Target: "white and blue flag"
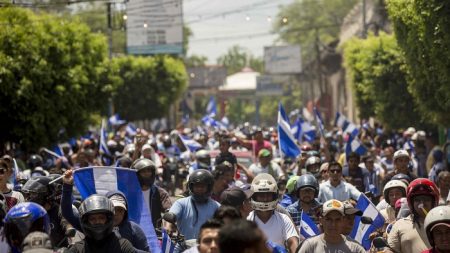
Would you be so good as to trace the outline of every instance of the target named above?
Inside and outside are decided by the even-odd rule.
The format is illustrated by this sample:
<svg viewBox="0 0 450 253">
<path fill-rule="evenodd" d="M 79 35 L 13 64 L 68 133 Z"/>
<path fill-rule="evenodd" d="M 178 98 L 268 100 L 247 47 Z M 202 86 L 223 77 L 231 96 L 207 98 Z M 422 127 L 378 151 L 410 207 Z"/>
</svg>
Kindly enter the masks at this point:
<svg viewBox="0 0 450 253">
<path fill-rule="evenodd" d="M 217 111 L 216 102 L 214 96 L 211 96 L 207 104 L 206 110 L 206 114 L 211 117 L 215 117 L 216 114 L 217 116 Z"/>
<path fill-rule="evenodd" d="M 320 234 L 320 231 L 317 226 L 309 215 L 302 211 L 301 216 L 300 227 L 299 225 L 300 234 L 306 239 Z"/>
<path fill-rule="evenodd" d="M 354 139 L 352 135 L 349 135 L 349 137 L 345 147 L 345 152 L 347 157 L 351 152 L 354 152 L 361 156 L 365 154 L 367 151 L 367 150 L 356 136 Z"/>
<path fill-rule="evenodd" d="M 300 149 L 296 143 L 294 136 L 292 135 L 291 128 L 289 121 L 289 119 L 286 114 L 281 102 L 279 103 L 278 120 L 278 137 L 280 152 L 286 157 L 296 157 L 301 153 Z"/>
<path fill-rule="evenodd" d="M 154 229 L 149 208 L 146 204 L 135 170 L 125 168 L 105 167 L 89 167 L 85 168 L 81 168 L 74 171 L 74 182 L 83 200 L 94 193 L 105 195 L 108 191 L 121 191 L 126 196 L 128 204 L 128 215 L 130 220 L 140 225 L 146 236 L 151 252 L 161 252 L 161 248 Z"/>
<path fill-rule="evenodd" d="M 104 125 L 104 121 L 102 119 L 102 123 L 100 131 L 100 137 L 99 150 L 101 154 L 104 154 L 108 156 L 111 156 L 111 153 L 108 148 L 107 143 L 107 133 Z M 111 162 L 109 158 L 105 158 L 103 162 L 108 165 L 112 163 Z M 107 160 L 109 161 L 106 161 Z"/>
<path fill-rule="evenodd" d="M 343 132 L 348 133 L 354 137 L 358 135 L 359 131 L 356 125 L 348 120 L 345 116 L 338 112 L 336 112 L 335 124 L 334 125 L 342 129 Z"/>
<path fill-rule="evenodd" d="M 314 107 L 314 110 L 316 121 L 318 125 L 319 130 L 322 137 L 326 136 L 325 135 L 325 130 L 323 121 L 321 116 L 320 113 L 316 107 Z"/>
<path fill-rule="evenodd" d="M 291 130 L 292 134 L 297 141 L 300 142 L 301 142 L 302 138 L 302 130 L 301 119 L 298 117 L 294 123 L 295 124 L 291 125 Z"/>
<path fill-rule="evenodd" d="M 356 208 L 362 211 L 364 215 L 360 216 L 355 216 L 355 223 L 352 231 L 349 236 L 357 241 L 367 250 L 371 247 L 371 241 L 368 236 L 377 229 L 383 226 L 385 221 L 381 213 L 377 210 L 375 206 L 364 194 L 360 194 L 360 196 L 357 201 Z M 364 224 L 361 222 L 361 216 L 370 217 L 374 221 L 370 224 Z"/>
<path fill-rule="evenodd" d="M 126 121 L 121 119 L 119 115 L 120 114 L 115 114 L 111 116 L 108 121 L 109 125 L 114 126 L 116 126 L 121 125 L 126 123 Z"/>
<path fill-rule="evenodd" d="M 136 126 L 132 123 L 128 123 L 125 130 L 126 130 L 126 132 L 130 137 L 131 135 L 131 137 L 136 135 L 137 134 L 137 130 Z"/>
<path fill-rule="evenodd" d="M 161 252 L 164 253 L 174 253 L 175 247 L 174 243 L 172 241 L 166 231 L 166 230 L 163 229 L 162 232 L 162 243 Z"/>
<path fill-rule="evenodd" d="M 311 143 L 315 140 L 316 136 L 316 130 L 312 124 L 311 126 L 311 123 L 300 118 L 300 122 L 302 134 L 303 139 L 310 143 Z"/>
<path fill-rule="evenodd" d="M 186 136 L 179 134 L 179 137 L 186 148 L 188 150 L 191 152 L 194 152 L 198 150 L 199 149 L 203 148 L 201 144 L 187 136 Z"/>
</svg>

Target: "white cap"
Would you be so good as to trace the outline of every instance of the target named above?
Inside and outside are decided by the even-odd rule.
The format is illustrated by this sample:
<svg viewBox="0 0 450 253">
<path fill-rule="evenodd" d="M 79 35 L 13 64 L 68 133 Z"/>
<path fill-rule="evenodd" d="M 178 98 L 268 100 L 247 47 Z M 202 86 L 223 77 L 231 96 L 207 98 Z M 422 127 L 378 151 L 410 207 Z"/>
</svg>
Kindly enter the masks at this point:
<svg viewBox="0 0 450 253">
<path fill-rule="evenodd" d="M 109 198 L 113 204 L 114 207 L 121 207 L 125 210 L 127 210 L 126 203 L 125 199 L 121 196 L 117 194 L 115 194 L 113 195 Z"/>
<path fill-rule="evenodd" d="M 395 161 L 397 158 L 402 157 L 408 157 L 410 159 L 409 153 L 405 150 L 401 149 L 399 150 L 398 150 L 394 153 L 393 160 Z"/>
<path fill-rule="evenodd" d="M 412 136 L 415 132 L 416 134 L 416 129 L 412 127 L 409 127 L 409 128 L 403 133 L 407 135 L 411 135 Z"/>
<path fill-rule="evenodd" d="M 323 204 L 323 208 L 322 212 L 323 216 L 325 216 L 332 211 L 337 211 L 343 215 L 345 215 L 344 210 L 344 205 L 341 201 L 334 199 L 332 199 L 327 201 Z"/>
</svg>

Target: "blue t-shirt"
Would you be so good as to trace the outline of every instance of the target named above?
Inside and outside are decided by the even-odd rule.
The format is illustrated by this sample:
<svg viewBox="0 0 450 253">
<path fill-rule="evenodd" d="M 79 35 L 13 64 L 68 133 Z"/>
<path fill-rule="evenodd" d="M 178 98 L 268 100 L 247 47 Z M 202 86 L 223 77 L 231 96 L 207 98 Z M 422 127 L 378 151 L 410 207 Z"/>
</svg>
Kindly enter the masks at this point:
<svg viewBox="0 0 450 253">
<path fill-rule="evenodd" d="M 173 204 L 169 211 L 175 214 L 177 218 L 177 225 L 180 232 L 184 235 L 186 240 L 196 239 L 200 230 L 201 225 L 209 219 L 213 217 L 215 211 L 219 208 L 220 204 L 210 198 L 206 203 L 201 203 L 195 202 L 190 196 L 178 200 Z M 194 209 L 194 202 L 196 207 Z"/>
</svg>

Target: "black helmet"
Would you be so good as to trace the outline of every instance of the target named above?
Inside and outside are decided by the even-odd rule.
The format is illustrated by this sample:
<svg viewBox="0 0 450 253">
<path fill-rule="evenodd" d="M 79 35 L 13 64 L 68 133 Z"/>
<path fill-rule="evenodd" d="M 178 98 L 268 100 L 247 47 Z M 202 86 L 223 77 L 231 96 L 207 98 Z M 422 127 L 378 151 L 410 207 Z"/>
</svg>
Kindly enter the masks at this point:
<svg viewBox="0 0 450 253">
<path fill-rule="evenodd" d="M 30 156 L 27 162 L 28 167 L 32 170 L 37 167 L 42 167 L 43 165 L 43 159 L 40 155 L 34 154 Z"/>
<path fill-rule="evenodd" d="M 405 182 L 408 186 L 411 181 L 411 179 L 407 174 L 399 173 L 395 175 L 390 179 L 393 180 L 400 180 L 404 182 Z"/>
<path fill-rule="evenodd" d="M 201 169 L 197 169 L 189 175 L 188 186 L 189 192 L 193 199 L 198 202 L 206 202 L 210 196 L 212 191 L 212 187 L 214 183 L 214 179 L 212 173 L 207 170 Z M 207 185 L 207 191 L 205 194 L 197 195 L 199 194 L 194 194 L 193 189 L 194 184 L 198 184 L 196 183 L 201 183 Z"/>
<path fill-rule="evenodd" d="M 156 176 L 156 167 L 155 163 L 151 160 L 146 158 L 140 158 L 133 162 L 132 166 L 131 164 L 131 169 L 135 169 L 137 172 L 138 179 L 141 185 L 143 185 L 152 186 L 155 180 Z M 140 171 L 145 170 L 143 169 L 148 169 L 152 172 L 151 177 L 144 177 L 141 175 Z"/>
<path fill-rule="evenodd" d="M 319 185 L 316 178 L 311 174 L 306 174 L 304 175 L 303 175 L 298 178 L 296 186 L 297 192 L 297 194 L 300 189 L 307 187 L 313 188 L 315 191 L 315 195 L 316 199 L 318 197 L 319 189 Z"/>
<path fill-rule="evenodd" d="M 39 204 L 42 206 L 50 200 L 49 198 L 52 194 L 52 190 L 50 189 L 49 182 L 52 180 L 48 177 L 44 176 L 36 176 L 31 178 L 30 178 L 23 186 L 21 190 L 24 195 L 26 201 L 30 202 L 34 202 Z"/>
<path fill-rule="evenodd" d="M 145 158 L 139 158 L 132 163 L 131 168 L 131 169 L 135 169 L 138 173 L 141 170 L 148 168 L 149 168 L 154 174 L 156 170 L 156 166 L 155 164 L 152 160 Z"/>
<path fill-rule="evenodd" d="M 97 194 L 93 194 L 87 198 L 83 201 L 79 208 L 79 213 L 81 221 L 81 227 L 85 235 L 89 238 L 96 240 L 101 240 L 108 236 L 112 232 L 113 228 L 114 208 L 113 204 L 107 197 Z M 97 214 L 100 213 L 105 214 L 107 218 L 107 222 L 104 224 L 90 224 L 88 219 L 90 214 Z"/>
</svg>

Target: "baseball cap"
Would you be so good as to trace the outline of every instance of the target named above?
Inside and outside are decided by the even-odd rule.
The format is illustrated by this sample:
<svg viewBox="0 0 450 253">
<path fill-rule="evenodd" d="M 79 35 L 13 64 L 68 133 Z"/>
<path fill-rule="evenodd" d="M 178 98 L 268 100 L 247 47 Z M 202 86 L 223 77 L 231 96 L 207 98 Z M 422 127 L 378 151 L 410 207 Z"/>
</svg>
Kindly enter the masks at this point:
<svg viewBox="0 0 450 253">
<path fill-rule="evenodd" d="M 402 157 L 406 157 L 410 158 L 409 154 L 406 150 L 400 149 L 401 150 L 397 150 L 394 154 L 393 158 L 394 162 L 397 158 Z"/>
<path fill-rule="evenodd" d="M 37 231 L 31 233 L 26 236 L 22 244 L 23 249 L 23 253 L 53 253 L 51 241 L 48 234 L 41 232 Z"/>
<path fill-rule="evenodd" d="M 292 193 L 294 190 L 296 186 L 297 182 L 297 180 L 301 177 L 299 176 L 294 176 L 290 177 L 286 184 L 286 189 L 288 193 Z"/>
<path fill-rule="evenodd" d="M 223 191 L 220 197 L 220 201 L 222 205 L 227 205 L 235 207 L 241 206 L 245 200 L 251 197 L 251 194 L 244 192 L 244 190 L 238 187 L 232 187 Z"/>
<path fill-rule="evenodd" d="M 110 198 L 109 198 L 113 204 L 114 207 L 121 207 L 126 210 L 127 210 L 126 203 L 125 199 L 121 196 L 117 194 L 112 195 Z"/>
<path fill-rule="evenodd" d="M 269 157 L 271 154 L 269 150 L 265 149 L 261 149 L 258 153 L 258 157 Z"/>
<path fill-rule="evenodd" d="M 358 216 L 362 216 L 363 214 L 363 212 L 359 209 L 354 207 L 350 202 L 346 201 L 343 202 L 344 206 L 344 214 L 346 215 L 350 215 L 354 214 Z"/>
<path fill-rule="evenodd" d="M 340 201 L 335 199 L 331 199 L 331 200 L 326 201 L 323 205 L 322 213 L 324 217 L 325 216 L 332 211 L 337 211 L 343 215 L 345 215 L 344 208 L 344 204 Z"/>
</svg>

